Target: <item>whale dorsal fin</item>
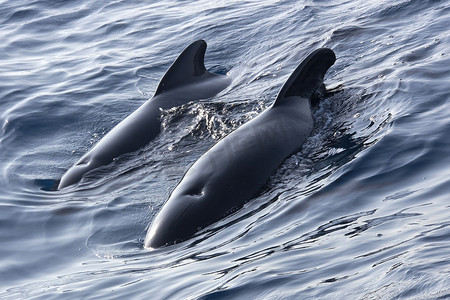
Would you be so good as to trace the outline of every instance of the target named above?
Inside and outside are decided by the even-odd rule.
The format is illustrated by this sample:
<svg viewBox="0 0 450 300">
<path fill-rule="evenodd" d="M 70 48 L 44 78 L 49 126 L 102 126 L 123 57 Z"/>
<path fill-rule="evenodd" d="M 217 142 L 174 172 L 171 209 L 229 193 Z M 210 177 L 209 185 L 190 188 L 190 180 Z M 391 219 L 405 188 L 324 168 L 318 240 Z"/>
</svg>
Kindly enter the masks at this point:
<svg viewBox="0 0 450 300">
<path fill-rule="evenodd" d="M 209 76 L 214 75 L 207 71 L 204 65 L 204 58 L 207 45 L 204 40 L 199 40 L 189 45 L 178 57 L 165 74 L 160 82 L 156 91 L 155 96 L 163 92 L 194 81 L 200 77 Z"/>
<path fill-rule="evenodd" d="M 278 105 L 282 104 L 284 99 L 291 96 L 297 96 L 303 98 L 310 99 L 313 93 L 323 87 L 323 79 L 326 72 L 334 63 L 336 59 L 334 52 L 330 49 L 326 48 L 321 48 L 314 51 L 306 57 L 298 67 L 294 71 L 288 79 L 280 91 L 274 104 L 274 105 Z"/>
</svg>

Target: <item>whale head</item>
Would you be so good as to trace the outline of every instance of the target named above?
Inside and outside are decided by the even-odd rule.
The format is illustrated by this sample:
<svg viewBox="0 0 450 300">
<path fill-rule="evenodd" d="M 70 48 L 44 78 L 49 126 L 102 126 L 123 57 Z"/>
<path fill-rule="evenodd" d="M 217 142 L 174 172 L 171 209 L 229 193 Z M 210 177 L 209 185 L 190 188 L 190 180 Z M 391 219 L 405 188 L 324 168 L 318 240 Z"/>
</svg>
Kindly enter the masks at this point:
<svg viewBox="0 0 450 300">
<path fill-rule="evenodd" d="M 92 157 L 85 155 L 63 175 L 60 181 L 58 186 L 58 190 L 65 188 L 69 186 L 74 185 L 80 182 L 83 177 L 90 171 L 106 163 L 103 161 L 101 161 Z"/>
<path fill-rule="evenodd" d="M 203 200 L 204 195 L 177 194 L 173 194 L 153 221 L 147 232 L 144 247 L 148 249 L 156 248 L 177 243 L 186 240 L 199 230 L 198 224 L 203 224 L 205 216 L 200 213 L 204 210 L 199 207 L 209 202 Z"/>
<path fill-rule="evenodd" d="M 84 163 L 77 163 L 77 164 L 71 167 L 63 176 L 60 181 L 58 186 L 58 190 L 62 189 L 69 186 L 73 185 L 81 181 L 82 177 L 89 171 L 93 169 L 94 168 L 87 163 L 83 164 Z"/>
</svg>

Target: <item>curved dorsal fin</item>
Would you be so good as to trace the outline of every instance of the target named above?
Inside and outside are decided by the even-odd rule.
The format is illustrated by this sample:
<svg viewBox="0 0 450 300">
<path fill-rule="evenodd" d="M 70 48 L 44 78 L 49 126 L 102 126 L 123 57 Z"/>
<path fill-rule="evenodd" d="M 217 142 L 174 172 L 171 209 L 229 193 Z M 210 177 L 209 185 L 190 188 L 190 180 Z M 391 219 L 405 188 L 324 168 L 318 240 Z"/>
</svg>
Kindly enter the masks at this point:
<svg viewBox="0 0 450 300">
<path fill-rule="evenodd" d="M 312 94 L 323 86 L 323 78 L 328 69 L 334 64 L 336 57 L 333 51 L 328 48 L 321 48 L 314 51 L 306 57 L 298 67 L 294 71 L 288 79 L 280 91 L 274 104 L 274 105 L 278 105 L 282 103 L 284 98 L 292 96 L 298 96 L 303 98 L 310 99 Z"/>
<path fill-rule="evenodd" d="M 185 84 L 193 81 L 198 77 L 212 74 L 207 71 L 204 65 L 204 58 L 207 45 L 204 40 L 199 40 L 189 45 L 178 57 L 165 74 L 160 82 L 156 91 L 155 96 L 168 90 Z"/>
</svg>

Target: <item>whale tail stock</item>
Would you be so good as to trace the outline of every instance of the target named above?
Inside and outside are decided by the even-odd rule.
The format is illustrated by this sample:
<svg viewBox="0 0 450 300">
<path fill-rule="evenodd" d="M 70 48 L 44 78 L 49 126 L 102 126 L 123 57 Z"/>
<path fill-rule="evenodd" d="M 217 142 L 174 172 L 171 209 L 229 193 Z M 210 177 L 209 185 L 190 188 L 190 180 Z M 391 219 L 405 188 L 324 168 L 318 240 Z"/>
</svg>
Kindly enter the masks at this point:
<svg viewBox="0 0 450 300">
<path fill-rule="evenodd" d="M 177 58 L 164 75 L 159 84 L 154 96 L 156 96 L 168 90 L 176 88 L 183 85 L 195 82 L 197 80 L 207 77 L 217 76 L 216 75 L 207 71 L 204 64 L 204 59 L 207 46 L 206 42 L 203 40 L 197 40 L 188 46 Z"/>
<path fill-rule="evenodd" d="M 333 51 L 328 48 L 319 48 L 308 55 L 294 71 L 281 89 L 274 104 L 275 105 L 282 103 L 285 98 L 292 96 L 298 96 L 302 98 L 311 99 L 311 105 L 314 106 L 318 103 L 318 99 L 317 94 L 324 94 L 325 92 L 323 81 L 324 76 L 328 69 L 334 64 L 336 57 Z"/>
</svg>

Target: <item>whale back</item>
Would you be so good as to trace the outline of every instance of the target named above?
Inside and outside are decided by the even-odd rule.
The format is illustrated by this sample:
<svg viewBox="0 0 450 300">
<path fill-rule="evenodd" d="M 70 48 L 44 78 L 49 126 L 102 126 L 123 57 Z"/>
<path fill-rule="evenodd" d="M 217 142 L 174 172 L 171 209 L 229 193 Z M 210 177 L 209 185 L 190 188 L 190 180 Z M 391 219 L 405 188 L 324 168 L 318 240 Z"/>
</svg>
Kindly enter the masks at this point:
<svg viewBox="0 0 450 300">
<path fill-rule="evenodd" d="M 196 80 L 203 79 L 206 77 L 212 77 L 216 75 L 207 71 L 204 64 L 204 59 L 207 45 L 204 40 L 198 40 L 187 47 L 179 56 L 164 75 L 159 84 L 154 96 L 156 96 L 168 90 L 172 89 L 195 82 Z"/>
<path fill-rule="evenodd" d="M 274 104 L 274 106 L 282 104 L 284 99 L 292 96 L 296 96 L 307 99 L 311 99 L 311 98 L 315 92 L 323 88 L 323 78 L 328 69 L 334 64 L 336 57 L 333 51 L 328 48 L 321 48 L 314 51 L 306 57 L 298 67 L 294 71 L 281 89 Z"/>
</svg>

